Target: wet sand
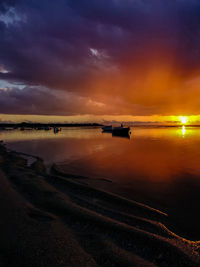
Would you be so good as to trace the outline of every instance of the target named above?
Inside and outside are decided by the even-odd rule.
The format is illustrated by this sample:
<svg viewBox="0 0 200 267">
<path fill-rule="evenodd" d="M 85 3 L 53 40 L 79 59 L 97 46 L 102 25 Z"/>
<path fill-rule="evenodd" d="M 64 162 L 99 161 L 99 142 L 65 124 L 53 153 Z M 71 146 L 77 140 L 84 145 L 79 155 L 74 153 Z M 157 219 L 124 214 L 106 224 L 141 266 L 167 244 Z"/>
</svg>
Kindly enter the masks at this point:
<svg viewBox="0 0 200 267">
<path fill-rule="evenodd" d="M 74 177 L 60 172 L 54 164 L 50 173 L 47 172 L 42 160 L 38 158 L 30 167 L 27 163 L 27 159 L 14 152 L 8 152 L 1 143 L 0 148 L 0 212 L 1 216 L 0 223 L 0 266 L 200 266 L 200 243 L 187 240 L 170 231 L 165 225 L 169 225 L 167 214 L 163 212 L 142 204 L 99 189 L 98 182 L 94 185 L 88 185 L 86 177 Z M 108 183 L 110 181 L 98 181 L 104 183 Z"/>
</svg>

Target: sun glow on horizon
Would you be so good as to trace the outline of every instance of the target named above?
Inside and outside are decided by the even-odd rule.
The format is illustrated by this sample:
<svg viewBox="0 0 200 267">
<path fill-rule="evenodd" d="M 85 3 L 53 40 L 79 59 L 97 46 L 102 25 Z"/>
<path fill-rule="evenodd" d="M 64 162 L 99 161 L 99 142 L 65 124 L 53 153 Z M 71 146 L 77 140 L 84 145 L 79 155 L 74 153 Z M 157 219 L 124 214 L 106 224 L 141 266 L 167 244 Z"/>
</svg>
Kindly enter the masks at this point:
<svg viewBox="0 0 200 267">
<path fill-rule="evenodd" d="M 136 115 L 138 116 L 128 115 L 96 115 L 92 114 L 78 115 L 56 116 L 50 115 L 29 115 L 7 114 L 0 114 L 0 123 L 7 123 L 9 122 L 14 123 L 20 123 L 24 121 L 26 122 L 41 123 L 94 123 L 94 122 L 102 124 L 115 124 L 113 123 L 119 124 L 122 122 L 131 125 L 164 125 L 183 126 L 196 125 L 200 126 L 200 115 L 186 115 L 188 116 L 180 115 L 147 115 L 142 116 Z"/>
<path fill-rule="evenodd" d="M 188 117 L 184 116 L 180 116 L 179 118 L 180 120 L 183 125 L 187 124 L 188 120 L 189 120 Z"/>
</svg>

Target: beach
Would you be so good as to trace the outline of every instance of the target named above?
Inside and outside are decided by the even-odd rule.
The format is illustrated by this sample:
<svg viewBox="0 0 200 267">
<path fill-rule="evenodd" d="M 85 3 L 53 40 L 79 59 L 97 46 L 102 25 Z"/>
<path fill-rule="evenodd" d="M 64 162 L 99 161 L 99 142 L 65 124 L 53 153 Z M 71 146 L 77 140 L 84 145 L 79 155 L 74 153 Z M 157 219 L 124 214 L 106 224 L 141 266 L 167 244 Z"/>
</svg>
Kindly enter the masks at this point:
<svg viewBox="0 0 200 267">
<path fill-rule="evenodd" d="M 0 266 L 200 266 L 200 243 L 187 240 L 170 231 L 165 225 L 168 220 L 168 214 L 137 202 L 126 199 L 115 194 L 98 189 L 98 185 L 94 186 L 88 185 L 86 177 L 72 177 L 59 171 L 56 165 L 52 166 L 51 171 L 47 172 L 43 160 L 37 157 L 30 166 L 26 157 L 12 151 L 8 151 L 2 142 L 0 146 L 0 195 L 1 199 L 0 204 L 1 219 L 0 232 L 1 239 L 0 244 Z"/>
</svg>

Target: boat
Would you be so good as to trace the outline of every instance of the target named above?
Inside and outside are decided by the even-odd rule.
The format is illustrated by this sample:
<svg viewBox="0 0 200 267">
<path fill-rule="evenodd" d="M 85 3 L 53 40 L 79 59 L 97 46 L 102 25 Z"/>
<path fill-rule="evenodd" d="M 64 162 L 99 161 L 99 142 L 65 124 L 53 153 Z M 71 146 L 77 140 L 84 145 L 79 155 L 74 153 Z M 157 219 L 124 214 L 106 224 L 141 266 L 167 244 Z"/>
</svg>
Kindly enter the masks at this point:
<svg viewBox="0 0 200 267">
<path fill-rule="evenodd" d="M 122 123 L 120 127 L 112 127 L 112 125 L 102 127 L 102 131 L 105 132 L 112 133 L 113 136 L 120 136 L 129 137 L 131 133 L 130 131 L 130 127 L 124 127 Z"/>
<path fill-rule="evenodd" d="M 121 123 L 121 126 L 119 127 L 114 127 L 112 130 L 112 134 L 115 136 L 129 136 L 131 132 L 130 131 L 130 127 L 124 127 Z"/>
<path fill-rule="evenodd" d="M 61 131 L 63 129 L 56 127 L 54 127 L 54 133 L 57 133 Z"/>
<path fill-rule="evenodd" d="M 106 126 L 102 127 L 102 131 L 105 132 L 112 132 L 113 128 L 112 125 L 108 125 L 110 126 Z"/>
</svg>

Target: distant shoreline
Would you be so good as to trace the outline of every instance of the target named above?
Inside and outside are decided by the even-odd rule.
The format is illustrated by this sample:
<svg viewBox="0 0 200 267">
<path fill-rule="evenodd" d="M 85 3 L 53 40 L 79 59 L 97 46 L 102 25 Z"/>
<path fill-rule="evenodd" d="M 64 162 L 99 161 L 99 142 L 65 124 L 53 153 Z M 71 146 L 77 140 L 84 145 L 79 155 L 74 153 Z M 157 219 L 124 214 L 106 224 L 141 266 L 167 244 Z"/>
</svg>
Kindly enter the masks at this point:
<svg viewBox="0 0 200 267">
<path fill-rule="evenodd" d="M 102 124 L 94 123 L 68 123 L 70 124 L 62 123 L 29 123 L 23 122 L 21 123 L 0 123 L 0 128 L 19 128 L 23 127 L 28 128 L 47 127 L 99 127 L 103 126 Z"/>
<path fill-rule="evenodd" d="M 96 123 L 31 123 L 23 122 L 21 123 L 0 123 L 0 129 L 5 128 L 11 128 L 15 129 L 20 128 L 31 128 L 50 127 L 74 127 L 100 127 L 104 126 L 104 124 Z M 190 127 L 196 128 L 200 127 L 200 125 L 188 125 L 190 124 L 182 125 L 171 125 L 143 124 L 137 124 L 125 123 L 123 124 L 131 127 L 135 127 L 140 128 L 138 127 L 153 128 L 171 128 Z M 114 126 L 116 124 L 115 122 Z"/>
</svg>

